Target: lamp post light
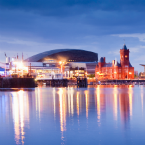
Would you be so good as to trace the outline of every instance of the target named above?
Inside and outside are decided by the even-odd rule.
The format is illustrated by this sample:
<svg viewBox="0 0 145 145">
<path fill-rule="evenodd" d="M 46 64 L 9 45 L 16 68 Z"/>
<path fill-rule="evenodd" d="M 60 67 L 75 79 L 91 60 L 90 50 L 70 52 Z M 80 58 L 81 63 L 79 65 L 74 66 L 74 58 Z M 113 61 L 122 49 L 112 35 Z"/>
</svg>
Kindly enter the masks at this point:
<svg viewBox="0 0 145 145">
<path fill-rule="evenodd" d="M 132 72 L 129 72 L 129 76 L 131 79 L 131 76 Z"/>
<path fill-rule="evenodd" d="M 64 62 L 60 61 L 59 63 L 61 67 L 61 74 L 63 71 L 62 69 Z"/>
<path fill-rule="evenodd" d="M 85 74 L 85 75 L 87 79 L 87 71 Z"/>
<path fill-rule="evenodd" d="M 61 74 L 63 78 L 63 66 L 65 62 L 61 61 L 59 61 L 59 63 L 61 67 Z"/>
</svg>

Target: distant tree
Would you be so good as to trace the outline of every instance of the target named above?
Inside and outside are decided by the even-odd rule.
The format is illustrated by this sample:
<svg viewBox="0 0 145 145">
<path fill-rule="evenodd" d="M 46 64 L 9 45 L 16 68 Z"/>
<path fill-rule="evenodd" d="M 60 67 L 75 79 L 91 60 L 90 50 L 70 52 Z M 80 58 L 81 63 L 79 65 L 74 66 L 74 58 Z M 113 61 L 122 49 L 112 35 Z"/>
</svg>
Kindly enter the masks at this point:
<svg viewBox="0 0 145 145">
<path fill-rule="evenodd" d="M 141 71 L 139 74 L 139 77 L 141 77 Z"/>
<path fill-rule="evenodd" d="M 95 74 L 91 74 L 87 76 L 90 78 L 94 78 L 95 76 Z"/>
<path fill-rule="evenodd" d="M 137 76 L 135 73 L 134 78 L 138 78 L 138 74 Z"/>
</svg>

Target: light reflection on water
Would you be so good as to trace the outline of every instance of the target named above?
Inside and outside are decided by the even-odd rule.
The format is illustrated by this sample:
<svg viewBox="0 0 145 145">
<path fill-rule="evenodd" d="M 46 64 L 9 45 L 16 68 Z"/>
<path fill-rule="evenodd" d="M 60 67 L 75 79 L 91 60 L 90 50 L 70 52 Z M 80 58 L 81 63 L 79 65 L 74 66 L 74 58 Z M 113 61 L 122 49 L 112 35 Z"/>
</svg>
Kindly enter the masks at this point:
<svg viewBox="0 0 145 145">
<path fill-rule="evenodd" d="M 5 144 L 23 144 L 21 145 L 30 144 L 98 144 L 108 144 L 108 142 L 111 144 L 131 144 L 133 143 L 144 144 L 145 142 L 143 135 L 145 132 L 145 115 L 143 114 L 144 110 L 144 99 L 145 95 L 144 92 L 145 86 L 130 86 L 110 86 L 112 87 L 104 86 L 98 86 L 95 88 L 79 88 L 79 89 L 70 87 L 66 88 L 37 88 L 31 91 L 25 91 L 21 90 L 17 92 L 0 92 L 0 143 Z"/>
</svg>

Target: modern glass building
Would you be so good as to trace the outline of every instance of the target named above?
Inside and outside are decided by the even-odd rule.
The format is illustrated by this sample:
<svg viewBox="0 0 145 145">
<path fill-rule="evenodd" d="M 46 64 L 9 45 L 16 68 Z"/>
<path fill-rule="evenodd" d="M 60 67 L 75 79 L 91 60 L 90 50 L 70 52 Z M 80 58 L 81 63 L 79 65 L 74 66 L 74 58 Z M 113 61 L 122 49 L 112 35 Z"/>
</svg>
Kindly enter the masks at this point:
<svg viewBox="0 0 145 145">
<path fill-rule="evenodd" d="M 97 62 L 98 60 L 98 54 L 93 52 L 84 50 L 76 49 L 54 49 L 56 50 L 52 50 L 37 54 L 31 57 L 30 57 L 24 61 L 35 62 L 47 62 L 45 63 L 50 62 L 50 63 L 53 62 L 61 61 L 70 62 Z"/>
<path fill-rule="evenodd" d="M 95 68 L 98 61 L 98 54 L 93 52 L 84 50 L 76 49 L 55 49 L 57 50 L 52 50 L 37 54 L 33 56 L 26 59 L 24 63 L 30 68 L 31 66 L 31 74 L 33 74 L 36 76 L 45 74 L 46 76 L 46 73 L 52 74 L 57 74 L 61 73 L 67 78 L 77 77 L 78 75 L 81 77 L 85 77 L 87 73 L 88 74 L 95 74 Z M 83 69 L 83 73 L 81 72 Z M 76 69 L 78 70 L 75 70 Z"/>
</svg>

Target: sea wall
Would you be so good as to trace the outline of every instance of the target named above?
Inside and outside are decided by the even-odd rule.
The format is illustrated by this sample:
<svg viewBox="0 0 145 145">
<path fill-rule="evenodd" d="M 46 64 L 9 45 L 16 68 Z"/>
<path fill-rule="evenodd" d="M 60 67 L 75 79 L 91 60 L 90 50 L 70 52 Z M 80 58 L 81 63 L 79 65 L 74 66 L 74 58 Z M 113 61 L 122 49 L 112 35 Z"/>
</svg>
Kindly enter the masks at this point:
<svg viewBox="0 0 145 145">
<path fill-rule="evenodd" d="M 0 88 L 34 88 L 35 87 L 35 83 L 34 78 L 0 78 Z"/>
</svg>

